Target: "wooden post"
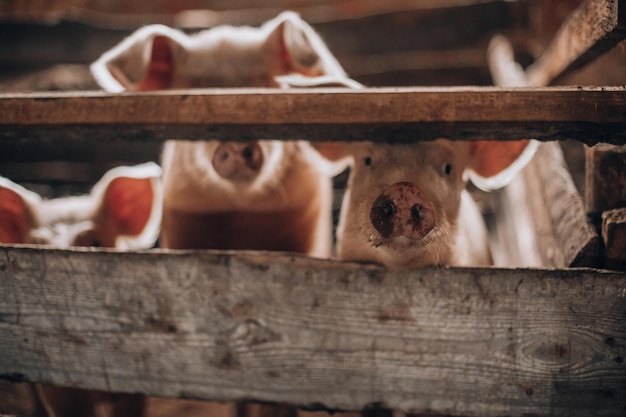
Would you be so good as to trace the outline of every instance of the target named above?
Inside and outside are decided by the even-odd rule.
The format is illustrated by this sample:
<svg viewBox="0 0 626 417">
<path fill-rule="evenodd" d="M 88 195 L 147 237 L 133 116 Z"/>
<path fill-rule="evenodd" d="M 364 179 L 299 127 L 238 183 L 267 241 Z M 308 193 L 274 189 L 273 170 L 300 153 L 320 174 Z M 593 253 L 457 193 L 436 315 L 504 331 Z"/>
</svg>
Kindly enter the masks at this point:
<svg viewBox="0 0 626 417">
<path fill-rule="evenodd" d="M 603 212 L 602 217 L 602 236 L 605 247 L 605 252 L 606 256 L 605 263 L 605 267 L 618 270 L 626 270 L 626 207 L 624 208 L 616 209 Z"/>
<path fill-rule="evenodd" d="M 606 144 L 598 144 L 598 145 L 586 148 L 586 172 L 585 199 L 586 209 L 590 217 L 602 232 L 605 259 L 604 266 L 613 269 L 626 270 L 626 217 L 624 213 L 626 209 L 626 146 L 617 146 Z"/>
</svg>

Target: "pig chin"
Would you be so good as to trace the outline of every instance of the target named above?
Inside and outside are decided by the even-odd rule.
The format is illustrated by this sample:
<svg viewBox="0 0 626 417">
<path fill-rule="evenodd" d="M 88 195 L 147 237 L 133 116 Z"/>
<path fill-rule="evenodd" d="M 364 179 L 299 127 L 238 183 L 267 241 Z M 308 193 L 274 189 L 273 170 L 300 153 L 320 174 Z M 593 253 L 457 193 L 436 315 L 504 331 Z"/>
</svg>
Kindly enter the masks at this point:
<svg viewBox="0 0 626 417">
<path fill-rule="evenodd" d="M 423 267 L 434 265 L 449 264 L 452 259 L 452 234 L 448 227 L 443 226 L 439 226 L 434 228 L 426 235 L 420 239 L 414 239 L 404 236 L 399 236 L 388 238 L 384 238 L 379 234 L 371 235 L 369 239 L 371 260 L 382 263 L 389 268 L 400 269 Z"/>
<path fill-rule="evenodd" d="M 443 227 L 435 227 L 424 236 L 417 239 L 402 235 L 386 238 L 378 233 L 370 236 L 369 241 L 374 247 L 387 247 L 399 250 L 405 249 L 412 250 L 419 250 L 423 248 L 437 244 L 442 240 L 446 239 L 446 235 L 447 233 Z"/>
</svg>

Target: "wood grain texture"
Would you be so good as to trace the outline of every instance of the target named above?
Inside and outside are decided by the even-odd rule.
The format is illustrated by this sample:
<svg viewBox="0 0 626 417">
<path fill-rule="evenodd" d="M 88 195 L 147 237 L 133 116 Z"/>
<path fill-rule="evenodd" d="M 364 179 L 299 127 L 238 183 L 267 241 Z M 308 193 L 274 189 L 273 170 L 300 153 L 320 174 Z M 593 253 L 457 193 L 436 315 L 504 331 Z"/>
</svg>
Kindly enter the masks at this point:
<svg viewBox="0 0 626 417">
<path fill-rule="evenodd" d="M 359 90 L 334 89 L 286 90 L 269 89 L 195 90 L 114 95 L 94 92 L 85 93 L 6 94 L 0 96 L 0 141 L 23 141 L 28 138 L 43 141 L 91 141 L 97 138 L 104 141 L 160 141 L 173 138 L 250 140 L 259 138 L 333 140 L 411 141 L 448 137 L 461 140 L 480 139 L 517 139 L 529 137 L 545 140 L 572 138 L 588 143 L 606 142 L 626 143 L 626 87 L 563 87 L 541 88 L 453 87 L 423 88 L 379 88 Z"/>
<path fill-rule="evenodd" d="M 622 0 L 587 0 L 568 17 L 552 40 L 544 53 L 527 69 L 529 84 L 533 86 L 545 86 L 575 70 L 580 68 L 626 39 L 626 3 Z"/>
<path fill-rule="evenodd" d="M 153 395 L 224 400 L 246 399 L 343 409 L 361 409 L 372 403 L 403 410 L 468 416 L 531 415 L 572 416 L 621 416 L 626 406 L 625 358 L 626 354 L 626 274 L 586 270 L 427 269 L 394 273 L 378 266 L 317 260 L 291 254 L 161 251 L 123 253 L 101 250 L 58 250 L 27 247 L 1 247 L 0 256 L 0 377 L 124 392 L 143 392 Z"/>
</svg>

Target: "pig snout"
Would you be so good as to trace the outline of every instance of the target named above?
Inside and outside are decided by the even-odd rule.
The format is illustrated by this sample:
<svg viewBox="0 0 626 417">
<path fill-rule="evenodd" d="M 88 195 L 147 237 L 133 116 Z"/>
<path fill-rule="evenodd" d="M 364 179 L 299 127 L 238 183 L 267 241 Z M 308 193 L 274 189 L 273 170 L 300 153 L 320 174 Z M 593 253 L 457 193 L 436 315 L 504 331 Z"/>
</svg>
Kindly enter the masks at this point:
<svg viewBox="0 0 626 417">
<path fill-rule="evenodd" d="M 370 216 L 371 223 L 383 238 L 392 238 L 402 236 L 414 240 L 420 240 L 434 228 L 436 220 L 435 208 L 432 203 L 416 185 L 408 182 L 401 182 L 388 186 L 376 199 L 372 205 Z"/>
<path fill-rule="evenodd" d="M 255 178 L 261 170 L 264 160 L 263 153 L 259 144 L 255 142 L 246 144 L 232 143 L 221 143 L 215 150 L 212 160 L 213 167 L 218 174 L 225 179 L 236 181 L 246 181 Z"/>
</svg>

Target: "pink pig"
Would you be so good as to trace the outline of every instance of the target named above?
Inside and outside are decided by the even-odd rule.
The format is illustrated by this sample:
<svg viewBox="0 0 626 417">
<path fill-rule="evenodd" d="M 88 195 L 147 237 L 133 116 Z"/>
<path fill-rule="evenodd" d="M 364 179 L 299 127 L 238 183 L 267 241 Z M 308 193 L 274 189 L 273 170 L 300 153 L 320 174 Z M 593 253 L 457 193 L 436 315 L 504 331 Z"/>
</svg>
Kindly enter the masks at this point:
<svg viewBox="0 0 626 417">
<path fill-rule="evenodd" d="M 329 257 L 332 241 L 332 177 L 335 173 L 306 141 L 288 142 L 264 140 L 248 143 L 174 140 L 166 142 L 162 157 L 164 196 L 161 246 L 170 248 L 252 249 L 293 251 L 321 257 Z M 221 26 L 189 36 L 164 26 L 155 25 L 142 28 L 108 52 L 92 65 L 93 74 L 103 88 L 111 92 L 158 90 L 176 88 L 211 87 L 279 87 L 285 84 L 276 77 L 298 74 L 308 77 L 326 76 L 345 77 L 345 73 L 314 30 L 294 13 L 285 12 L 258 28 Z"/>
<path fill-rule="evenodd" d="M 345 158 L 351 167 L 348 189 L 344 197 L 337 234 L 337 258 L 344 260 L 374 261 L 395 269 L 413 268 L 439 264 L 458 265 L 490 265 L 492 261 L 488 244 L 487 231 L 478 208 L 465 188 L 467 178 L 484 190 L 494 189 L 505 185 L 532 157 L 537 147 L 534 141 L 497 142 L 493 141 L 462 142 L 439 139 L 434 141 L 409 144 L 341 143 L 325 143 L 317 146 L 323 153 L 333 159 Z"/>
</svg>

